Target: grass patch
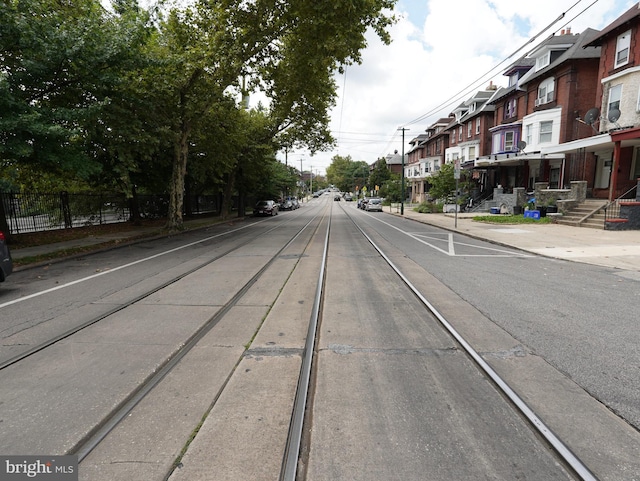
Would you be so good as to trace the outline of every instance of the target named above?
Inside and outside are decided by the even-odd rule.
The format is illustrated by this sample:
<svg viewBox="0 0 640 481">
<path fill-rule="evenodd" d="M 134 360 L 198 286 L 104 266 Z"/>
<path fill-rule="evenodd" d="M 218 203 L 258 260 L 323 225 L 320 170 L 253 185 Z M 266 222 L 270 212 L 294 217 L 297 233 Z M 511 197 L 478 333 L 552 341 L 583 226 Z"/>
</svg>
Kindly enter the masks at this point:
<svg viewBox="0 0 640 481">
<path fill-rule="evenodd" d="M 552 223 L 552 219 L 549 217 L 542 217 L 538 220 L 528 217 L 526 218 L 522 215 L 481 215 L 472 217 L 472 221 L 495 224 L 547 224 Z"/>
</svg>

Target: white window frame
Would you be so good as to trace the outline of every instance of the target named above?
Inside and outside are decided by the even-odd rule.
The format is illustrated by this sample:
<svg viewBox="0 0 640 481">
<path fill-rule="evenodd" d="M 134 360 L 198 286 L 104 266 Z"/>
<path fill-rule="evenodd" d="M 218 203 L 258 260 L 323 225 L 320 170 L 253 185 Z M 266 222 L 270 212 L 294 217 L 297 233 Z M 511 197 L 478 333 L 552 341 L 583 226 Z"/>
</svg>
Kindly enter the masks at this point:
<svg viewBox="0 0 640 481">
<path fill-rule="evenodd" d="M 617 68 L 621 66 L 625 65 L 629 62 L 631 39 L 631 29 L 622 34 L 617 37 L 615 56 L 614 63 L 614 68 Z"/>
<path fill-rule="evenodd" d="M 620 104 L 622 96 L 622 84 L 618 84 L 610 87 L 609 90 L 607 108 L 607 116 L 612 109 L 616 109 L 620 110 Z"/>
<path fill-rule="evenodd" d="M 506 131 L 504 134 L 504 151 L 512 151 L 515 144 L 515 132 L 513 131 Z"/>
<path fill-rule="evenodd" d="M 545 54 L 538 57 L 536 59 L 535 71 L 538 71 L 544 68 L 550 64 L 550 51 L 547 51 Z"/>
<path fill-rule="evenodd" d="M 481 122 L 480 117 L 479 116 L 476 120 L 476 134 L 480 134 Z"/>
<path fill-rule="evenodd" d="M 541 121 L 539 124 L 539 138 L 538 142 L 541 144 L 544 143 L 548 143 L 552 142 L 553 134 L 553 123 L 552 119 L 547 121 Z"/>
<path fill-rule="evenodd" d="M 525 141 L 527 145 L 531 145 L 533 141 L 533 124 L 528 124 L 526 125 L 525 126 Z"/>
<path fill-rule="evenodd" d="M 537 96 L 535 102 L 535 106 L 542 105 L 551 102 L 555 99 L 555 77 L 549 77 L 541 82 L 538 87 Z"/>
<path fill-rule="evenodd" d="M 492 153 L 497 153 L 501 151 L 501 144 L 502 146 L 501 138 L 501 134 L 499 131 L 498 133 L 494 133 L 492 137 Z"/>
<path fill-rule="evenodd" d="M 471 138 L 472 136 L 472 131 L 473 121 L 469 121 L 467 125 L 467 138 Z"/>
</svg>

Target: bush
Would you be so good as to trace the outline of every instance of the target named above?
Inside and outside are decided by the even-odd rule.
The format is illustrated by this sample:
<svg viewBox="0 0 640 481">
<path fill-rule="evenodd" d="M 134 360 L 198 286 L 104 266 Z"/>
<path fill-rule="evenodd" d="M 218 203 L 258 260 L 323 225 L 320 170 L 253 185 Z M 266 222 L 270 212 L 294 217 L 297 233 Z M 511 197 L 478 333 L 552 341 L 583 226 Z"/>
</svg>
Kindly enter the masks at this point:
<svg viewBox="0 0 640 481">
<path fill-rule="evenodd" d="M 413 209 L 413 210 L 420 213 L 428 213 L 441 212 L 442 210 L 442 204 L 438 204 L 433 202 L 423 202 Z"/>
</svg>

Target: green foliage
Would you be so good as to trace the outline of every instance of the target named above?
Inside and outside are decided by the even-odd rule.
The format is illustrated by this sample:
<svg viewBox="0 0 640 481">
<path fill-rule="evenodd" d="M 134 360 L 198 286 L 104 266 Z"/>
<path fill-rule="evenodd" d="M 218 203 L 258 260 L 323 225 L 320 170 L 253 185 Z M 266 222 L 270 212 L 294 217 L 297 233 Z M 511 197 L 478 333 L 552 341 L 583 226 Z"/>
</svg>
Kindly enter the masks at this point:
<svg viewBox="0 0 640 481">
<path fill-rule="evenodd" d="M 429 201 L 425 201 L 420 204 L 412 210 L 421 213 L 435 213 L 442 212 L 443 204 Z"/>
<path fill-rule="evenodd" d="M 363 161 L 355 161 L 349 156 L 344 157 L 337 155 L 332 158 L 332 163 L 327 169 L 327 182 L 336 186 L 340 191 L 347 192 L 355 192 L 357 189 L 360 190 L 366 185 L 369 173 L 369 167 L 367 163 Z"/>
</svg>

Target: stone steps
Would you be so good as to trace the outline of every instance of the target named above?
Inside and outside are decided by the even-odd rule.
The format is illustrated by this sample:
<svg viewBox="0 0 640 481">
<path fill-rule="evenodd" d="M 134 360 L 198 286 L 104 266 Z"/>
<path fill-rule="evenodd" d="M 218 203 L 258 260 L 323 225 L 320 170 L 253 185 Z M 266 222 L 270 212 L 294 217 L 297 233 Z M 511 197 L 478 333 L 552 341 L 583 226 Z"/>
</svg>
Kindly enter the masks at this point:
<svg viewBox="0 0 640 481">
<path fill-rule="evenodd" d="M 607 202 L 603 200 L 591 199 L 587 199 L 569 212 L 560 217 L 557 218 L 557 223 L 571 226 L 592 228 L 597 229 L 604 230 L 605 217 L 603 208 Z"/>
</svg>

